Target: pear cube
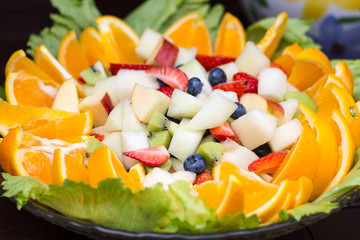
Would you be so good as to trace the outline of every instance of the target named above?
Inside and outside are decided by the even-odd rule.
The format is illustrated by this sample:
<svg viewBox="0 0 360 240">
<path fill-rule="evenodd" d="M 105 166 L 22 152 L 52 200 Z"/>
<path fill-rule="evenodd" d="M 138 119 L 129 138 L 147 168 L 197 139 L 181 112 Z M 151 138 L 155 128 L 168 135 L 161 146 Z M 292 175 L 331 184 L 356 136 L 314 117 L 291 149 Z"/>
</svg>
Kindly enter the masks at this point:
<svg viewBox="0 0 360 240">
<path fill-rule="evenodd" d="M 79 113 L 79 102 L 75 81 L 77 81 L 73 78 L 64 81 L 61 85 L 58 91 L 54 100 L 52 108 L 54 109 L 66 111 L 71 112 Z"/>
</svg>

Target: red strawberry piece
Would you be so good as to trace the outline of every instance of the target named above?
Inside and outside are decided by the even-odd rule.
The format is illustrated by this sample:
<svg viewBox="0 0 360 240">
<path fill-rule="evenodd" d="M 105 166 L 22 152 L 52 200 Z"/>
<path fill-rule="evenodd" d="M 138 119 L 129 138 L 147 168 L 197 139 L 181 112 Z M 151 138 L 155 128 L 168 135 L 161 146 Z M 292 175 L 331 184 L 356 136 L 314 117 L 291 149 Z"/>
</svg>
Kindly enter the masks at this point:
<svg viewBox="0 0 360 240">
<path fill-rule="evenodd" d="M 171 98 L 172 96 L 172 94 L 174 90 L 174 88 L 166 86 L 164 86 L 157 89 L 157 90 L 163 93 L 169 97 Z"/>
<path fill-rule="evenodd" d="M 287 153 L 283 152 L 274 152 L 265 156 L 254 161 L 248 166 L 248 170 L 257 173 L 263 173 L 272 174 L 280 165 L 283 161 Z"/>
<path fill-rule="evenodd" d="M 155 67 L 157 68 L 153 68 L 146 70 L 146 74 L 147 73 L 159 79 L 171 87 L 174 88 L 184 91 L 187 87 L 188 83 L 189 80 L 187 76 L 184 72 L 177 68 L 171 67 Z"/>
<path fill-rule="evenodd" d="M 123 152 L 123 156 L 124 155 L 139 161 L 146 165 L 151 166 L 158 166 L 164 164 L 170 157 L 170 155 L 168 151 L 165 146 L 161 145 L 161 146 L 154 147 L 143 149 L 136 150 L 125 152 Z"/>
<path fill-rule="evenodd" d="M 235 61 L 235 58 L 220 56 L 213 56 L 201 55 L 197 55 L 196 58 L 200 63 L 206 70 L 207 71 L 209 71 L 214 68 L 223 64 L 224 64 Z"/>
<path fill-rule="evenodd" d="M 101 142 L 104 140 L 105 136 L 104 134 L 100 134 L 94 133 L 96 134 L 90 134 L 93 136 Z"/>
<path fill-rule="evenodd" d="M 233 75 L 233 81 L 239 81 L 243 83 L 246 87 L 244 93 L 257 93 L 258 91 L 258 79 L 255 77 L 251 75 L 244 72 L 239 72 Z"/>
<path fill-rule="evenodd" d="M 270 67 L 272 68 L 276 68 L 280 69 L 283 73 L 287 75 L 287 73 L 285 69 L 281 66 L 273 62 L 270 62 Z"/>
<path fill-rule="evenodd" d="M 228 82 L 222 83 L 217 85 L 212 88 L 213 90 L 218 89 L 220 89 L 224 91 L 232 91 L 236 93 L 238 98 L 243 94 L 246 88 L 246 87 L 243 82 L 239 81 L 231 81 L 233 82 Z"/>
<path fill-rule="evenodd" d="M 200 184 L 205 182 L 208 181 L 213 180 L 213 179 L 212 175 L 208 172 L 204 172 L 200 174 L 196 179 L 194 183 L 194 185 Z"/>
<path fill-rule="evenodd" d="M 110 71 L 112 75 L 116 75 L 117 74 L 119 70 L 123 69 L 132 70 L 145 70 L 149 69 L 153 67 L 153 65 L 149 64 L 138 64 L 120 63 L 110 63 Z"/>
<path fill-rule="evenodd" d="M 213 128 L 209 129 L 211 134 L 218 140 L 220 141 L 224 141 L 228 138 L 229 138 L 236 142 L 239 140 L 237 136 L 230 126 L 228 122 L 226 120 L 223 125 Z"/>
</svg>

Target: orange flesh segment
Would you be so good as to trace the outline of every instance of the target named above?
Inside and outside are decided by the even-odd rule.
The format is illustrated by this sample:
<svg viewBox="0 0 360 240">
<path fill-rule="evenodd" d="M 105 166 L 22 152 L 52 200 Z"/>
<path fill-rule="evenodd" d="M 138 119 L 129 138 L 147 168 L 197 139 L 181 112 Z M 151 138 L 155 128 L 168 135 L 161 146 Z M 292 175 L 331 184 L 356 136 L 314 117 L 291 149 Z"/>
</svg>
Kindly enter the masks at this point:
<svg viewBox="0 0 360 240">
<path fill-rule="evenodd" d="M 296 43 L 285 48 L 282 54 L 274 60 L 274 63 L 279 65 L 285 70 L 288 77 L 290 76 L 292 69 L 295 63 L 295 56 L 300 53 L 303 49 Z"/>
<path fill-rule="evenodd" d="M 353 88 L 354 80 L 351 71 L 348 66 L 344 61 L 340 61 L 334 66 L 335 74 L 335 75 L 341 79 L 346 86 L 349 93 L 352 94 L 353 92 Z"/>
</svg>

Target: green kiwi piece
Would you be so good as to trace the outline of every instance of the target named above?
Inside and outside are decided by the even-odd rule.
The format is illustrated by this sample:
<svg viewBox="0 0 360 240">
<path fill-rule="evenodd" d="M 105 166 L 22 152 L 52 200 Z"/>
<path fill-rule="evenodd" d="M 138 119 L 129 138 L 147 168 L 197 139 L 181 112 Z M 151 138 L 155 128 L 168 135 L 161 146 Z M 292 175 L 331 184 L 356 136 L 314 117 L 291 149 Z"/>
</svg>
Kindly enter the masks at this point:
<svg viewBox="0 0 360 240">
<path fill-rule="evenodd" d="M 96 150 L 106 145 L 104 145 L 104 144 L 100 142 L 97 138 L 89 138 L 88 141 L 88 143 L 86 151 L 86 155 L 89 156 L 90 156 L 91 153 Z"/>
<path fill-rule="evenodd" d="M 148 131 L 151 132 L 155 132 L 167 130 L 169 131 L 172 136 L 175 130 L 178 126 L 178 124 L 170 120 L 164 115 L 161 113 L 157 111 L 155 111 L 152 116 L 148 124 Z"/>
<path fill-rule="evenodd" d="M 305 93 L 303 92 L 302 92 L 289 91 L 284 94 L 284 100 L 286 101 L 292 99 L 293 99 L 297 100 L 305 105 L 311 109 L 316 113 L 318 109 L 318 107 L 315 101 Z M 294 115 L 297 116 L 298 114 L 298 110 L 297 113 Z"/>
<path fill-rule="evenodd" d="M 106 70 L 106 69 L 100 61 L 98 61 L 93 65 L 86 69 L 81 72 L 80 73 L 81 76 L 86 83 L 90 85 L 94 85 L 99 81 L 108 77 Z"/>
<path fill-rule="evenodd" d="M 157 132 L 149 132 L 147 136 L 149 141 L 150 147 L 154 147 L 162 145 L 168 148 L 170 143 L 171 137 L 170 132 L 168 131 L 161 131 Z"/>
<path fill-rule="evenodd" d="M 205 158 L 207 166 L 207 169 L 210 170 L 217 164 L 220 162 L 221 158 L 222 155 L 224 151 L 224 147 L 221 143 L 215 142 L 208 142 L 200 145 L 197 151 L 197 153 L 202 155 Z"/>
</svg>

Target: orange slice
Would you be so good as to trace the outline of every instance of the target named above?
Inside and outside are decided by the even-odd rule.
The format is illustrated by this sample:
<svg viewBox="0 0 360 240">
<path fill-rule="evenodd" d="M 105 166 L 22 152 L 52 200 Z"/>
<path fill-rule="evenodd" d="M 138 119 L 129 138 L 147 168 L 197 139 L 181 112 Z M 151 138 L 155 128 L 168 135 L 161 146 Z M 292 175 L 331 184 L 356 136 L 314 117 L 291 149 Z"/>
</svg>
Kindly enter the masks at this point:
<svg viewBox="0 0 360 240">
<path fill-rule="evenodd" d="M 296 55 L 295 62 L 294 66 L 288 79 L 288 82 L 296 87 L 301 91 L 303 91 L 307 88 L 313 85 L 315 82 L 328 73 L 332 72 L 332 68 L 329 60 L 325 54 L 319 50 L 314 48 L 307 48 L 302 51 Z"/>
<path fill-rule="evenodd" d="M 283 12 L 282 12 L 275 18 L 274 22 L 267 31 L 264 36 L 257 45 L 257 46 L 267 57 L 271 57 L 272 55 L 275 51 L 281 39 L 285 29 L 287 23 L 288 17 L 287 13 Z"/>
<path fill-rule="evenodd" d="M 352 94 L 353 92 L 353 83 L 354 85 L 353 77 L 351 71 L 348 66 L 344 61 L 340 61 L 334 66 L 335 74 L 335 75 L 341 79 L 346 86 L 349 93 Z"/>
<path fill-rule="evenodd" d="M 18 127 L 17 128 L 11 129 L 0 145 L 0 163 L 4 170 L 14 175 L 23 176 L 31 176 L 47 184 L 52 183 L 52 166 L 53 156 L 55 149 L 59 148 L 67 155 L 74 157 L 78 155 L 85 156 L 87 146 L 84 142 L 72 144 L 58 140 L 50 140 L 43 138 L 36 137 L 29 133 L 25 132 Z"/>
<path fill-rule="evenodd" d="M 34 55 L 34 62 L 48 75 L 54 80 L 60 84 L 66 80 L 72 77 L 70 73 L 65 69 L 49 51 L 44 45 L 40 45 L 35 48 Z"/>
<path fill-rule="evenodd" d="M 84 50 L 77 40 L 76 34 L 74 30 L 72 30 L 65 35 L 60 45 L 58 53 L 58 60 L 63 67 L 76 79 L 80 79 L 80 72 L 89 67 L 90 65 Z"/>
<path fill-rule="evenodd" d="M 10 104 L 16 105 L 18 104 L 35 106 L 42 107 L 51 107 L 58 90 L 59 86 L 57 82 L 50 80 L 46 80 L 23 70 L 15 72 L 11 72 L 6 76 L 5 85 L 5 90 L 7 99 Z"/>
<path fill-rule="evenodd" d="M 125 186 L 129 187 L 133 191 L 143 189 L 143 186 L 135 181 L 124 168 L 120 160 L 112 150 L 106 146 L 105 146 L 98 149 L 91 153 L 88 161 L 89 177 L 90 185 L 95 188 L 99 182 L 108 178 L 117 178 L 117 177 L 121 178 Z"/>
<path fill-rule="evenodd" d="M 44 124 L 36 128 L 29 129 L 28 132 L 36 136 L 43 137 L 49 139 L 56 139 L 62 137 L 76 136 L 90 134 L 92 130 L 93 124 L 93 120 L 92 113 L 89 111 L 82 113 L 66 118 L 54 120 L 46 124 Z"/>
<path fill-rule="evenodd" d="M 292 69 L 295 63 L 295 56 L 300 53 L 303 49 L 296 43 L 286 47 L 283 51 L 281 55 L 274 60 L 274 63 L 280 65 L 286 72 L 287 76 L 290 76 Z"/>
<path fill-rule="evenodd" d="M 64 180 L 67 178 L 66 172 L 65 159 L 65 154 L 59 149 L 55 149 L 53 158 L 52 169 L 52 178 L 53 184 L 60 185 L 62 185 Z"/>
<path fill-rule="evenodd" d="M 123 63 L 139 63 L 140 61 L 135 52 L 135 48 L 139 42 L 139 38 L 132 28 L 125 22 L 118 18 L 114 16 L 105 16 L 107 15 L 96 18 L 96 23 L 99 30 L 102 41 L 105 51 L 106 58 L 111 62 L 116 63 L 118 62 Z"/>
<path fill-rule="evenodd" d="M 313 96 L 312 96 L 316 103 L 319 105 L 324 101 L 330 92 L 333 87 L 333 85 L 335 85 L 347 91 L 348 91 L 347 87 L 346 86 L 340 78 L 333 74 L 329 74 L 324 83 L 321 87 L 319 85 L 319 89 L 317 93 Z M 323 78 L 317 82 L 322 81 L 323 81 L 324 78 Z"/>
<path fill-rule="evenodd" d="M 211 55 L 213 54 L 211 37 L 205 22 L 198 12 L 194 12 L 186 15 L 182 17 L 172 24 L 164 33 L 165 36 L 173 40 L 175 45 L 186 48 L 197 47 L 197 54 L 202 55 Z"/>
<path fill-rule="evenodd" d="M 228 57 L 237 58 L 241 52 L 245 44 L 246 39 L 246 35 L 242 24 L 237 17 L 228 12 L 226 12 L 223 17 L 220 23 L 215 42 L 215 47 L 214 54 L 218 56 L 224 56 Z"/>
<path fill-rule="evenodd" d="M 141 184 L 143 184 L 142 183 L 144 179 L 146 174 L 145 171 L 144 167 L 142 163 L 136 163 L 135 165 L 130 168 L 129 173 L 132 178 L 133 178 L 136 183 Z"/>
<path fill-rule="evenodd" d="M 299 191 L 296 197 L 295 207 L 299 206 L 305 203 L 309 200 L 313 189 L 313 185 L 312 180 L 307 177 L 303 176 L 299 178 Z"/>
<path fill-rule="evenodd" d="M 49 122 L 57 119 L 61 119 L 69 117 L 74 115 L 74 113 L 63 111 L 50 109 L 45 107 L 38 107 L 22 105 L 12 105 L 6 102 L 7 101 L 0 100 L 0 112 L 2 113 L 0 116 L 0 133 L 2 136 L 6 136 L 10 128 L 21 126 L 25 130 L 38 127 Z"/>
<path fill-rule="evenodd" d="M 79 40 L 81 45 L 84 49 L 88 60 L 90 64 L 91 65 L 92 65 L 98 61 L 101 61 L 104 65 L 105 67 L 109 68 L 110 64 L 110 62 L 106 57 L 106 53 L 103 45 L 102 40 L 100 35 L 96 29 L 92 27 L 88 27 L 82 32 L 80 36 L 80 40 Z"/>
</svg>

